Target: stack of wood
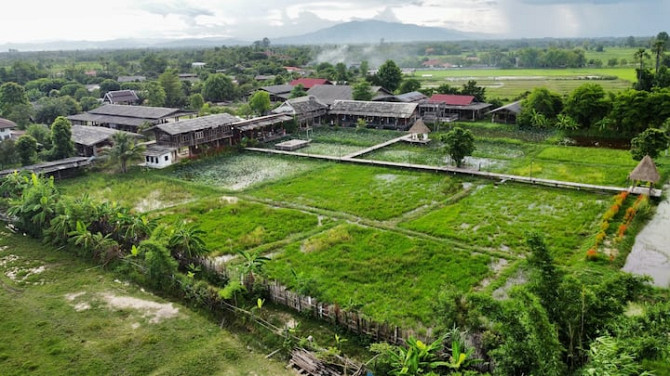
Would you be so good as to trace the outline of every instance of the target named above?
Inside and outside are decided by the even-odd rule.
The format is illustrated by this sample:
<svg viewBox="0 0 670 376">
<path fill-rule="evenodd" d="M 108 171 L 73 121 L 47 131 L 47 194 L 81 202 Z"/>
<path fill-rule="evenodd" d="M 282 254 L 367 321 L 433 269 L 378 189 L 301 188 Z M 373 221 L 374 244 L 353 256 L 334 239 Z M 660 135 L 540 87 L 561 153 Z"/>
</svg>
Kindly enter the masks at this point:
<svg viewBox="0 0 670 376">
<path fill-rule="evenodd" d="M 295 369 L 299 375 L 322 376 L 344 376 L 341 372 L 342 366 L 340 365 L 329 364 L 320 359 L 318 359 L 314 353 L 302 348 L 298 348 L 293 351 L 291 357 L 288 367 Z M 344 373 L 353 376 L 359 375 L 363 375 L 363 367 L 358 366 L 347 359 L 343 358 L 341 360 L 347 363 L 347 368 L 353 373 Z"/>
</svg>

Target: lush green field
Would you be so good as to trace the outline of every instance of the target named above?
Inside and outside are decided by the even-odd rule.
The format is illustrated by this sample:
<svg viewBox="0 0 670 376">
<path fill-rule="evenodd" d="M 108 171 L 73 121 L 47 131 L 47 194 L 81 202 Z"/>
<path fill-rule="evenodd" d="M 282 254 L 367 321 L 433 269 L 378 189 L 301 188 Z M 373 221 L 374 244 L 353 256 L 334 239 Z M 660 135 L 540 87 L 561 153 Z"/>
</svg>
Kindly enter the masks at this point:
<svg viewBox="0 0 670 376">
<path fill-rule="evenodd" d="M 0 312 L 4 313 L 0 325 L 0 375 L 192 375 L 196 374 L 219 375 L 291 375 L 283 363 L 266 360 L 263 355 L 251 352 L 230 332 L 221 329 L 215 323 L 179 304 L 166 301 L 143 291 L 139 287 L 116 280 L 112 274 L 75 259 L 69 254 L 56 251 L 24 236 L 10 235 L 3 229 L 0 238 Z"/>
<path fill-rule="evenodd" d="M 318 291 L 317 296 L 325 301 L 338 303 L 344 308 L 358 309 L 375 320 L 388 322 L 409 327 L 422 323 L 429 326 L 436 319 L 432 313 L 432 302 L 443 287 L 452 288 L 467 292 L 490 272 L 488 265 L 492 258 L 482 254 L 474 255 L 466 251 L 452 248 L 436 242 L 425 241 L 391 232 L 365 228 L 354 225 L 341 225 L 326 232 L 289 246 L 268 265 L 269 274 L 290 286 L 298 287 L 299 282 L 291 272 L 291 268 L 299 273 L 301 279 L 312 280 Z"/>
<path fill-rule="evenodd" d="M 203 238 L 213 255 L 227 254 L 281 240 L 292 234 L 303 232 L 315 229 L 319 222 L 316 216 L 294 210 L 274 208 L 264 205 L 240 201 L 236 198 L 224 196 L 205 200 L 169 209 L 158 214 L 160 221 L 169 223 L 179 221 L 183 221 L 197 226 L 205 232 Z"/>
<path fill-rule="evenodd" d="M 607 91 L 617 91 L 630 88 L 636 80 L 636 74 L 633 67 L 624 67 L 620 68 L 591 68 L 569 69 L 456 69 L 434 70 L 416 70 L 414 77 L 420 81 L 423 87 L 436 87 L 443 84 L 459 87 L 471 80 L 477 81 L 478 85 L 485 87 L 487 98 L 495 98 L 510 101 L 527 91 L 531 91 L 534 87 L 545 87 L 553 91 L 566 95 L 585 83 L 596 83 L 600 85 Z M 609 79 L 600 79 L 607 76 Z"/>
<path fill-rule="evenodd" d="M 430 204 L 435 200 L 442 200 L 452 193 L 453 179 L 442 175 L 383 168 L 365 167 L 341 164 L 332 164 L 326 168 L 313 171 L 292 179 L 286 179 L 271 185 L 266 185 L 249 193 L 254 196 L 279 202 L 286 202 L 310 206 L 323 209 L 343 212 L 374 220 L 387 220 L 424 205 Z"/>
<path fill-rule="evenodd" d="M 549 247 L 562 258 L 570 255 L 577 250 L 583 241 L 597 231 L 598 217 L 609 204 L 608 196 L 600 196 L 588 193 L 506 183 L 498 186 L 490 183 L 483 183 L 476 186 L 470 195 L 457 202 L 443 207 L 419 218 L 400 224 L 401 227 L 441 237 L 456 239 L 474 247 L 509 252 L 513 254 L 525 254 L 524 234 L 528 231 L 537 231 L 545 235 Z"/>
</svg>

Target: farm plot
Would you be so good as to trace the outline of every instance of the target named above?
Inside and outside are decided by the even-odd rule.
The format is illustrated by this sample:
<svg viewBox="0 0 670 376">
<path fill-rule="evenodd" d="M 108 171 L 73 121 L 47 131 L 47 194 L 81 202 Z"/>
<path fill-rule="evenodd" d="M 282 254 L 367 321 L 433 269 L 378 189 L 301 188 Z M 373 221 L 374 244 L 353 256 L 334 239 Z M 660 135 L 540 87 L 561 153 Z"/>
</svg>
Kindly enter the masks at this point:
<svg viewBox="0 0 670 376">
<path fill-rule="evenodd" d="M 77 197 L 86 194 L 96 201 L 116 202 L 124 206 L 143 212 L 160 209 L 184 203 L 211 193 L 206 189 L 193 187 L 188 185 L 178 184 L 154 174 L 148 174 L 144 172 L 133 172 L 133 173 L 113 175 L 97 174 L 92 174 L 77 178 L 60 181 L 57 186 L 68 195 Z"/>
<path fill-rule="evenodd" d="M 284 239 L 289 235 L 311 230 L 319 225 L 318 218 L 314 215 L 303 213 L 295 210 L 274 208 L 264 205 L 241 201 L 234 197 L 223 196 L 204 200 L 186 205 L 169 209 L 159 214 L 160 221 L 168 223 L 182 221 L 196 225 L 205 232 L 203 239 L 213 255 L 228 254 Z"/>
<path fill-rule="evenodd" d="M 378 322 L 387 322 L 406 327 L 434 324 L 435 317 L 432 313 L 432 303 L 442 289 L 447 288 L 465 292 L 491 273 L 489 266 L 493 257 L 482 254 L 474 254 L 464 250 L 449 248 L 441 244 L 408 237 L 397 233 L 362 227 L 350 224 L 343 224 L 306 240 L 289 245 L 266 266 L 269 275 L 296 290 L 316 297 L 324 301 L 337 303 L 345 309 L 356 309 Z"/>
<path fill-rule="evenodd" d="M 454 179 L 441 174 L 419 173 L 411 171 L 341 164 L 337 164 L 305 174 L 293 179 L 286 179 L 271 185 L 264 186 L 249 192 L 254 196 L 279 202 L 293 203 L 323 209 L 342 212 L 374 220 L 387 220 L 422 206 L 446 199 L 459 189 Z"/>
<path fill-rule="evenodd" d="M 0 325 L 0 375 L 146 375 L 150 374 L 173 375 L 205 374 L 210 375 L 292 375 L 283 364 L 265 359 L 263 355 L 252 352 L 232 333 L 209 321 L 204 315 L 194 313 L 184 306 L 154 296 L 134 285 L 116 279 L 112 274 L 34 240 L 2 230 L 0 236 L 0 283 L 0 312 L 4 313 Z"/>
<path fill-rule="evenodd" d="M 324 143 L 342 145 L 358 146 L 363 148 L 373 146 L 403 135 L 403 132 L 387 130 L 360 129 L 340 127 L 316 127 L 310 135 L 310 138 L 317 143 Z"/>
<path fill-rule="evenodd" d="M 172 175 L 177 178 L 231 191 L 238 191 L 267 182 L 274 181 L 285 178 L 294 177 L 303 173 L 323 166 L 323 164 L 303 159 L 252 153 L 244 153 L 240 154 L 229 154 L 213 157 L 183 165 L 178 165 Z"/>
<path fill-rule="evenodd" d="M 537 231 L 545 235 L 549 248 L 555 252 L 559 261 L 574 253 L 581 245 L 585 239 L 595 233 L 599 216 L 608 204 L 607 197 L 589 193 L 519 185 L 509 183 L 497 186 L 489 183 L 482 183 L 467 197 L 455 203 L 431 212 L 424 216 L 399 224 L 402 227 L 440 237 L 457 239 L 473 246 L 509 252 L 513 254 L 523 254 L 526 248 L 524 241 L 526 231 Z"/>
</svg>

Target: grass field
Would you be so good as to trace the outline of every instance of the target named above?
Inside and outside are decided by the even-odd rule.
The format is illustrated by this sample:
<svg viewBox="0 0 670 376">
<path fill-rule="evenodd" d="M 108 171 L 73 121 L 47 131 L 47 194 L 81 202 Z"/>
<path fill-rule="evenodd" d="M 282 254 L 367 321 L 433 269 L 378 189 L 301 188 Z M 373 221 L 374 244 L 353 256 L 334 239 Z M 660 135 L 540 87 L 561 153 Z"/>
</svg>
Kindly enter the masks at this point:
<svg viewBox="0 0 670 376">
<path fill-rule="evenodd" d="M 291 268 L 301 273 L 301 278 L 311 279 L 318 288 L 318 296 L 326 301 L 337 303 L 346 309 L 359 309 L 374 320 L 412 327 L 420 323 L 431 325 L 434 320 L 431 301 L 435 299 L 442 288 L 454 288 L 464 292 L 469 290 L 491 272 L 488 266 L 492 258 L 482 254 L 475 255 L 437 243 L 408 237 L 400 234 L 347 224 L 339 226 L 301 242 L 290 245 L 268 265 L 269 274 L 290 286 L 296 287 L 297 281 L 291 272 Z"/>
<path fill-rule="evenodd" d="M 231 254 L 239 250 L 247 249 L 281 240 L 292 234 L 308 231 L 316 228 L 319 222 L 316 216 L 294 210 L 274 208 L 264 205 L 241 201 L 234 197 L 225 197 L 211 198 L 169 209 L 158 214 L 159 221 L 168 223 L 183 221 L 197 226 L 205 232 L 203 238 L 213 255 Z"/>
<path fill-rule="evenodd" d="M 0 311 L 4 314 L 0 324 L 0 375 L 190 375 L 197 374 L 220 375 L 291 375 L 283 363 L 266 360 L 263 355 L 252 352 L 238 340 L 236 335 L 220 328 L 206 318 L 177 303 L 169 302 L 147 293 L 133 285 L 116 280 L 113 274 L 74 259 L 68 254 L 54 250 L 24 236 L 11 235 L 3 229 L 0 238 Z"/>
<path fill-rule="evenodd" d="M 589 193 L 510 184 L 496 186 L 490 183 L 478 185 L 469 196 L 453 204 L 445 206 L 419 218 L 400 224 L 402 227 L 440 237 L 456 239 L 476 248 L 499 250 L 516 254 L 522 254 L 526 251 L 524 240 L 526 231 L 537 231 L 545 235 L 547 243 L 552 250 L 562 257 L 570 255 L 579 248 L 582 242 L 596 231 L 597 217 L 609 203 L 606 196 L 599 196 Z"/>
<path fill-rule="evenodd" d="M 478 85 L 485 87 L 487 98 L 494 98 L 511 101 L 526 91 L 530 91 L 536 87 L 545 87 L 553 91 L 566 95 L 585 83 L 596 83 L 600 85 L 607 91 L 617 91 L 630 88 L 636 80 L 636 74 L 633 67 L 622 67 L 618 68 L 590 68 L 568 69 L 464 69 L 426 70 L 417 70 L 413 78 L 419 79 L 423 87 L 436 87 L 443 84 L 459 87 L 471 80 L 477 81 Z M 587 79 L 590 77 L 616 77 L 616 79 Z"/>
<path fill-rule="evenodd" d="M 290 179 L 286 179 L 271 185 L 267 185 L 249 192 L 254 196 L 279 202 L 289 202 L 334 211 L 339 211 L 374 220 L 387 220 L 424 205 L 431 204 L 436 197 L 444 197 L 444 191 L 452 190 L 453 184 L 450 178 L 443 175 L 405 171 L 394 169 L 366 167 L 337 164 Z"/>
</svg>

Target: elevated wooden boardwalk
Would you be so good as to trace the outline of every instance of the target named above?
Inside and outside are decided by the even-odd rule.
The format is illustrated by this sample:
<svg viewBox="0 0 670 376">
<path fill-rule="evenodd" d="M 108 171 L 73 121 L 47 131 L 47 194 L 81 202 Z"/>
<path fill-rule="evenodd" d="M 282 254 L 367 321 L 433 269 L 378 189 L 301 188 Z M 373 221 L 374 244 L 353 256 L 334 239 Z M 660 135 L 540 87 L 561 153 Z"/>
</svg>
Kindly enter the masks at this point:
<svg viewBox="0 0 670 376">
<path fill-rule="evenodd" d="M 396 143 L 410 137 L 412 135 L 403 135 L 403 136 L 378 144 L 356 152 L 351 153 L 342 157 L 344 159 L 348 159 L 355 158 L 360 156 Z"/>
<path fill-rule="evenodd" d="M 289 152 L 269 149 L 253 148 L 246 148 L 245 150 L 265 153 L 287 155 L 333 161 L 376 166 L 418 170 L 422 171 L 465 175 L 499 181 L 503 183 L 507 181 L 569 189 L 608 193 L 618 193 L 623 191 L 627 191 L 633 194 L 646 194 L 652 197 L 660 197 L 663 192 L 659 189 L 652 189 L 640 187 L 625 187 L 597 185 L 556 180 L 505 174 L 466 169 L 449 166 L 433 166 L 417 164 L 403 163 L 362 159 L 352 157 L 352 155 L 361 155 L 384 146 L 373 148 L 369 148 L 343 157 L 309 154 L 298 152 Z M 384 147 L 401 140 L 408 136 L 404 136 L 387 142 Z M 384 145 L 380 144 L 375 146 Z"/>
</svg>

